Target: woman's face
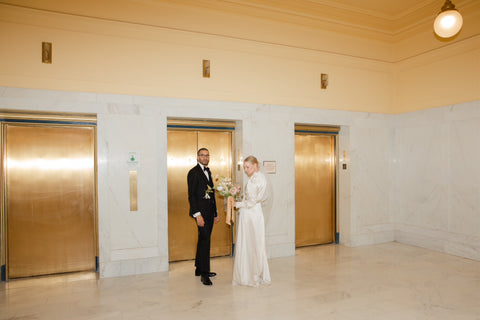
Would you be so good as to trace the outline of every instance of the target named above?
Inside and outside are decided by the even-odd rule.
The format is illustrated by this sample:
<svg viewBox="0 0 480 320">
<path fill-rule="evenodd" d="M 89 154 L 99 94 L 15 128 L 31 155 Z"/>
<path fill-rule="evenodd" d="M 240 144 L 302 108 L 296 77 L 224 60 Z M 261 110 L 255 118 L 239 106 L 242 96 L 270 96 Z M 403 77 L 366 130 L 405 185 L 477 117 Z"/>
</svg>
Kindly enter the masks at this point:
<svg viewBox="0 0 480 320">
<path fill-rule="evenodd" d="M 249 177 L 258 170 L 258 166 L 259 165 L 248 162 L 244 162 L 244 170 L 245 174 Z"/>
</svg>

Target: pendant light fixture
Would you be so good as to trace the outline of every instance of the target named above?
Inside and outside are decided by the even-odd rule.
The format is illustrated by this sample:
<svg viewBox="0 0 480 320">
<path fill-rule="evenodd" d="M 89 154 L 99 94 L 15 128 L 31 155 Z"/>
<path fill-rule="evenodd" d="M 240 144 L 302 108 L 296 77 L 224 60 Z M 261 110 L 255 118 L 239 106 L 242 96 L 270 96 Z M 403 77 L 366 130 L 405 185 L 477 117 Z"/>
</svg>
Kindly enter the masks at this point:
<svg viewBox="0 0 480 320">
<path fill-rule="evenodd" d="M 460 13 L 455 9 L 455 5 L 449 0 L 446 0 L 434 22 L 434 30 L 436 34 L 440 37 L 445 38 L 449 38 L 455 35 L 459 32 L 462 27 L 463 23 L 463 19 Z"/>
</svg>

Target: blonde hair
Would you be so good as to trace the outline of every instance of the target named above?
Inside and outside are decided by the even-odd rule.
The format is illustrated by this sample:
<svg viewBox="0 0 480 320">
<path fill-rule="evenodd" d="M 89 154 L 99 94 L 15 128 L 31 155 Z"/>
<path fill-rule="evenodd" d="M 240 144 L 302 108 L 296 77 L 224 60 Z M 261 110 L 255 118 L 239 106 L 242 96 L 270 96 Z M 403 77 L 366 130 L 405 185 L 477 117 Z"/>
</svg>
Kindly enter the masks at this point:
<svg viewBox="0 0 480 320">
<path fill-rule="evenodd" d="M 248 156 L 246 159 L 245 157 L 244 163 L 247 162 L 251 163 L 252 164 L 256 164 L 258 166 L 259 163 L 258 162 L 257 158 L 252 155 Z"/>
</svg>

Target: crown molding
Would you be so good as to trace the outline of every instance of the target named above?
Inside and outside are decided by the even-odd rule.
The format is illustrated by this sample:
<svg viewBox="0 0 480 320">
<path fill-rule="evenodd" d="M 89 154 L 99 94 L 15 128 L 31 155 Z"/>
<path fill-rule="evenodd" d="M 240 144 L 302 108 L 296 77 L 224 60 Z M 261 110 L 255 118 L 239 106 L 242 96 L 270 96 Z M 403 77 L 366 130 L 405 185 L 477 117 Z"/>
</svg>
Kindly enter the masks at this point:
<svg viewBox="0 0 480 320">
<path fill-rule="evenodd" d="M 320 31 L 330 31 L 392 43 L 404 38 L 414 32 L 431 30 L 431 26 L 441 7 L 438 0 L 430 0 L 416 1 L 415 4 L 395 14 L 387 14 L 380 11 L 368 9 L 365 1 L 359 6 L 348 5 L 336 0 L 298 0 L 294 1 L 284 0 L 219 0 L 215 1 L 207 0 L 170 0 L 184 6 L 196 7 L 224 13 L 233 16 L 250 17 L 280 23 L 287 23 L 293 25 L 300 26 Z M 480 10 L 480 0 L 455 0 L 456 8 L 464 15 L 468 15 Z M 154 2 L 154 0 L 140 0 L 138 1 Z"/>
<path fill-rule="evenodd" d="M 409 46 L 409 39 L 415 39 L 422 35 L 428 42 L 431 49 L 443 44 L 433 36 L 432 23 L 439 10 L 439 0 L 424 0 L 395 14 L 388 14 L 369 9 L 380 0 L 366 0 L 361 2 L 363 7 L 349 5 L 345 3 L 358 3 L 353 0 L 175 0 L 86 0 L 1 0 L 0 5 L 28 9 L 77 17 L 96 19 L 100 21 L 130 24 L 210 35 L 316 50 L 327 50 L 329 43 L 325 42 L 339 35 L 346 41 L 362 41 L 366 39 L 364 46 L 374 42 L 384 47 L 389 45 L 403 44 Z M 455 4 L 464 17 L 465 25 L 459 37 L 452 39 L 452 43 L 473 35 L 480 34 L 477 19 L 480 13 L 480 0 L 455 0 Z M 390 61 L 390 58 L 379 58 L 383 60 Z"/>
</svg>

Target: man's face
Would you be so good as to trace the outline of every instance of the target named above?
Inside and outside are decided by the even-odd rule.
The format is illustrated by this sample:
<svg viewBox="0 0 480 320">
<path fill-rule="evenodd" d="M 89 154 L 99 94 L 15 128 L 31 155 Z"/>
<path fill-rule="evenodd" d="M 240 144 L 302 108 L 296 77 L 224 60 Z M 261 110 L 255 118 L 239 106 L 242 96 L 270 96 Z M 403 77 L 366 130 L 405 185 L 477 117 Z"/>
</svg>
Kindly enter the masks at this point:
<svg viewBox="0 0 480 320">
<path fill-rule="evenodd" d="M 202 164 L 202 165 L 207 166 L 209 162 L 209 152 L 205 150 L 202 150 L 197 157 L 197 161 Z"/>
</svg>

